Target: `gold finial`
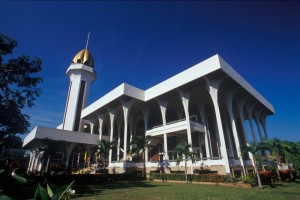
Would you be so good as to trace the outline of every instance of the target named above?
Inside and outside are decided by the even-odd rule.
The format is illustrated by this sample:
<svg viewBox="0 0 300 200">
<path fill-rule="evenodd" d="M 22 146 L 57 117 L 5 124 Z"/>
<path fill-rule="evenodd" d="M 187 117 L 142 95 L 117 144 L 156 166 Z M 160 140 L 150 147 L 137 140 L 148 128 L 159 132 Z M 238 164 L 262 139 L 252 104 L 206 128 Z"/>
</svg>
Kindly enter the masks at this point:
<svg viewBox="0 0 300 200">
<path fill-rule="evenodd" d="M 89 40 L 90 33 L 89 31 L 87 39 L 86 48 L 84 49 L 87 49 Z"/>
</svg>

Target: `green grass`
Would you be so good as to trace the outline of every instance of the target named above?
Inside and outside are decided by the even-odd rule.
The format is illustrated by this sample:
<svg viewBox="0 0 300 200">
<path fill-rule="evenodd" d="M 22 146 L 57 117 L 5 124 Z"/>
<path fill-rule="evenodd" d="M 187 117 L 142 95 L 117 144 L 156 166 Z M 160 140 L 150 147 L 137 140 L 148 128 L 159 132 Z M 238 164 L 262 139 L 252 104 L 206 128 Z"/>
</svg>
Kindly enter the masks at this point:
<svg viewBox="0 0 300 200">
<path fill-rule="evenodd" d="M 263 189 L 255 188 L 247 188 L 196 184 L 175 183 L 155 182 L 148 181 L 142 182 L 129 182 L 131 181 L 114 182 L 106 184 L 95 183 L 86 184 L 82 184 L 78 181 L 76 181 L 72 188 L 76 190 L 76 194 L 71 199 L 85 200 L 98 199 L 112 200 L 119 199 L 140 199 L 144 200 L 151 199 L 157 200 L 162 199 L 168 200 L 183 199 L 201 199 L 208 200 L 231 199 L 236 200 L 240 199 L 265 200 L 300 200 L 300 180 L 298 179 L 297 181 L 289 183 L 283 182 L 279 184 L 274 188 L 267 186 Z M 37 186 L 37 182 L 33 180 L 24 185 L 17 184 L 4 184 L 0 181 L 1 188 L 5 188 L 3 192 L 14 199 L 32 199 Z M 69 181 L 66 182 L 54 183 L 53 184 L 61 185 L 65 184 Z"/>
<path fill-rule="evenodd" d="M 277 184 L 276 188 L 267 187 L 263 189 L 255 188 L 250 189 L 237 187 L 215 186 L 208 185 L 190 184 L 155 182 L 143 182 L 139 183 L 133 182 L 119 182 L 102 185 L 76 185 L 73 187 L 76 191 L 76 195 L 71 199 L 81 199 L 85 200 L 98 199 L 106 199 L 110 200 L 119 199 L 172 199 L 224 199 L 255 199 L 279 200 L 283 199 L 294 200 L 300 199 L 300 180 L 290 183 L 285 183 Z"/>
</svg>

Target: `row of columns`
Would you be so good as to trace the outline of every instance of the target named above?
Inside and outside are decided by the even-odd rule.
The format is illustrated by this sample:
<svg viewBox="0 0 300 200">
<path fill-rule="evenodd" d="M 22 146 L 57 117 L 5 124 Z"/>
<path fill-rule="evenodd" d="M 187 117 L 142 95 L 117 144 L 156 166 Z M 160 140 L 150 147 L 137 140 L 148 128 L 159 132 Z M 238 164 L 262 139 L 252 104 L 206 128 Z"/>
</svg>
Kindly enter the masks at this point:
<svg viewBox="0 0 300 200">
<path fill-rule="evenodd" d="M 239 87 L 236 87 L 233 91 L 229 91 L 226 96 L 225 103 L 228 114 L 229 124 L 226 121 L 222 122 L 222 113 L 219 104 L 220 100 L 218 94 L 222 80 L 213 80 L 206 77 L 205 78 L 207 84 L 206 88 L 211 98 L 214 109 L 216 123 L 218 132 L 217 139 L 219 142 L 218 149 L 224 162 L 225 171 L 229 174 L 230 170 L 229 160 L 225 140 L 225 133 L 223 129 L 223 122 L 227 133 L 226 136 L 230 149 L 232 155 L 233 153 L 234 144 L 238 155 L 238 158 L 243 168 L 243 173 L 246 174 L 243 158 L 241 155 L 241 146 L 233 110 L 233 99 L 236 92 L 238 91 Z M 246 101 L 248 97 L 239 99 L 237 102 L 238 114 L 238 118 L 241 124 L 242 130 L 242 137 L 244 137 L 244 141 L 247 141 L 247 137 L 245 125 L 244 110 L 245 109 L 250 124 L 253 140 L 257 140 L 252 119 L 254 118 L 259 134 L 261 140 L 263 136 L 267 137 L 266 124 L 266 116 L 261 116 L 261 111 L 257 112 L 254 112 L 255 104 L 246 105 Z M 190 121 L 189 114 L 189 102 L 190 92 L 178 90 L 182 101 L 187 124 L 187 138 L 188 144 L 192 144 Z M 127 136 L 128 116 L 129 110 L 132 105 L 132 101 L 120 101 L 122 107 L 124 123 L 124 134 L 123 159 L 126 163 Z M 205 118 L 205 110 L 204 105 L 199 105 L 200 115 L 204 124 L 205 136 L 205 145 L 207 157 L 211 158 L 212 152 L 211 141 Z M 168 153 L 167 134 L 165 130 L 166 125 L 166 112 L 168 101 L 160 99 L 157 99 L 160 109 L 162 117 L 163 127 L 164 148 L 164 152 Z M 109 109 L 110 125 L 110 136 L 109 140 L 112 141 L 114 129 L 115 109 Z M 99 124 L 99 138 L 102 139 L 102 130 L 104 115 L 98 114 Z M 147 124 L 149 109 L 143 110 L 145 129 L 147 131 Z M 120 150 L 120 128 L 118 128 L 118 153 Z M 132 120 L 130 123 L 130 141 L 132 137 Z M 109 162 L 111 164 L 112 151 L 110 149 Z M 91 120 L 91 132 L 93 133 L 94 124 Z M 228 130 L 231 129 L 233 136 L 233 140 L 231 137 Z M 167 161 L 168 159 L 168 154 L 164 154 Z M 260 125 L 264 128 L 262 132 Z M 146 154 L 148 157 L 148 150 L 146 150 Z"/>
<path fill-rule="evenodd" d="M 35 150 L 32 150 L 30 157 L 29 163 L 28 165 L 27 172 L 41 172 L 43 169 L 44 173 L 48 171 L 48 167 L 51 157 L 47 156 L 48 157 L 44 157 L 44 151 L 39 152 Z M 78 144 L 74 143 L 70 143 L 64 147 L 66 151 L 63 153 L 66 153 L 65 159 L 66 157 L 65 164 L 68 169 L 71 154 L 73 150 Z M 89 151 L 91 150 L 92 146 L 93 145 L 85 145 L 86 150 Z M 56 147 L 51 147 L 54 148 Z M 76 153 L 75 151 L 74 153 Z M 47 159 L 47 163 L 46 161 Z"/>
</svg>

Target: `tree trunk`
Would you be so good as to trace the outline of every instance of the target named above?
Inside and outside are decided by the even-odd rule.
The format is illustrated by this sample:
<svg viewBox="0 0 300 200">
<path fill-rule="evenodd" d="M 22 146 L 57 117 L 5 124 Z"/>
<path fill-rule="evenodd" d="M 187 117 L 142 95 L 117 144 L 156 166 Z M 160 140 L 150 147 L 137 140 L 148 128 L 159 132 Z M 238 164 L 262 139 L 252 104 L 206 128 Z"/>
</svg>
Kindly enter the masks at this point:
<svg viewBox="0 0 300 200">
<path fill-rule="evenodd" d="M 255 157 L 253 155 L 254 167 L 257 177 L 259 188 L 262 188 L 262 186 L 260 178 L 256 165 L 257 164 L 256 161 Z"/>
<path fill-rule="evenodd" d="M 145 155 L 145 151 L 143 154 L 143 178 L 146 179 L 146 164 Z"/>
<path fill-rule="evenodd" d="M 279 182 L 280 181 L 282 181 L 278 167 L 277 161 L 275 161 L 275 167 L 277 174 Z"/>
<path fill-rule="evenodd" d="M 186 183 L 188 183 L 187 170 L 187 161 L 185 159 L 185 171 Z"/>
<path fill-rule="evenodd" d="M 288 164 L 288 168 L 290 175 L 291 179 L 294 179 L 294 177 L 291 171 L 291 169 L 289 165 Z"/>
<path fill-rule="evenodd" d="M 46 172 L 47 174 L 49 165 L 50 159 L 50 154 L 49 154 L 46 166 L 45 172 Z"/>
</svg>

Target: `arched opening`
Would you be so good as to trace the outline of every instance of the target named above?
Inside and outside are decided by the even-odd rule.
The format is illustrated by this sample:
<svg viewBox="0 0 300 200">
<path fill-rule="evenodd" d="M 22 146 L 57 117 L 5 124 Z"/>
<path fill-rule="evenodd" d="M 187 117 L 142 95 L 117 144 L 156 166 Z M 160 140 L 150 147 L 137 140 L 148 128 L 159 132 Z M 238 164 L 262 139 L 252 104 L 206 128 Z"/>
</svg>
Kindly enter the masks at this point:
<svg viewBox="0 0 300 200">
<path fill-rule="evenodd" d="M 114 121 L 113 136 L 112 142 L 117 142 L 115 143 L 120 144 L 118 143 L 121 138 L 120 139 L 121 128 L 120 130 L 118 129 L 122 127 L 119 125 L 118 124 L 116 121 Z M 119 145 L 115 145 L 113 149 L 112 150 L 112 154 L 111 161 L 114 162 L 112 161 L 117 161 L 119 157 L 118 146 Z"/>
<path fill-rule="evenodd" d="M 102 127 L 102 135 L 105 136 L 109 136 L 110 134 L 110 117 L 108 112 L 106 112 L 104 116 Z"/>
<path fill-rule="evenodd" d="M 68 145 L 64 142 L 55 142 L 55 149 L 50 156 L 50 160 L 47 171 L 50 172 L 54 172 L 58 173 L 64 171 L 66 168 L 67 152 L 66 145 Z"/>
<path fill-rule="evenodd" d="M 112 150 L 112 154 L 111 161 L 113 162 L 118 161 L 123 159 L 124 153 L 124 118 L 123 107 L 120 105 L 119 105 L 115 113 L 114 121 L 113 140 L 114 142 L 115 140 L 116 144 Z M 127 136 L 127 144 L 129 143 L 128 138 L 128 133 Z"/>
<path fill-rule="evenodd" d="M 147 130 L 152 129 L 158 126 L 161 126 L 163 124 L 161 111 L 159 106 L 157 102 L 155 100 L 151 102 L 149 106 L 148 123 L 148 125 Z"/>
<path fill-rule="evenodd" d="M 69 164 L 69 166 L 73 169 L 77 169 L 77 170 L 81 167 L 83 167 L 85 160 L 84 161 L 85 157 L 84 158 L 86 151 L 87 153 L 87 149 L 84 145 L 80 144 L 77 144 L 73 149 L 70 155 Z"/>
<path fill-rule="evenodd" d="M 129 114 L 130 128 L 130 134 L 135 135 L 145 135 L 145 127 L 144 116 L 142 110 L 137 106 L 135 105 L 134 104 L 130 110 Z"/>
<path fill-rule="evenodd" d="M 185 119 L 185 115 L 183 106 L 182 102 L 178 96 L 174 96 L 176 97 L 171 98 L 169 102 L 168 103 L 166 111 L 166 123 L 169 123 L 180 120 Z"/>
<path fill-rule="evenodd" d="M 211 105 L 207 104 L 205 106 L 205 114 L 206 126 L 208 133 L 211 146 L 212 156 L 213 157 L 219 158 L 221 154 L 220 155 L 219 142 L 217 135 L 218 131 L 216 123 L 215 113 L 213 110 Z"/>
<path fill-rule="evenodd" d="M 190 120 L 195 122 L 199 122 L 200 124 L 201 120 L 200 113 L 196 104 L 191 101 L 189 103 L 189 110 Z"/>
<path fill-rule="evenodd" d="M 95 134 L 99 134 L 99 121 L 97 118 L 94 122 L 93 128 L 93 132 L 91 133 Z"/>
<path fill-rule="evenodd" d="M 201 109 L 205 103 L 209 98 L 209 95 L 207 91 L 204 87 L 200 86 L 194 88 L 191 92 L 189 100 L 189 109 L 190 121 L 196 122 L 202 124 L 203 126 L 205 121 L 201 118 L 201 112 L 205 112 L 201 110 Z M 191 134 L 192 140 L 192 144 L 194 152 L 196 152 L 198 157 L 201 158 L 207 158 L 208 156 L 207 147 L 205 146 L 209 145 L 209 141 L 207 144 L 206 143 L 205 135 L 206 133 L 194 130 Z"/>
<path fill-rule="evenodd" d="M 90 124 L 84 124 L 84 128 L 83 132 L 86 133 L 91 133 L 91 129 Z"/>
<path fill-rule="evenodd" d="M 144 120 L 143 119 L 139 119 L 137 123 L 136 122 L 135 135 L 140 136 L 141 135 L 145 135 Z"/>
</svg>

